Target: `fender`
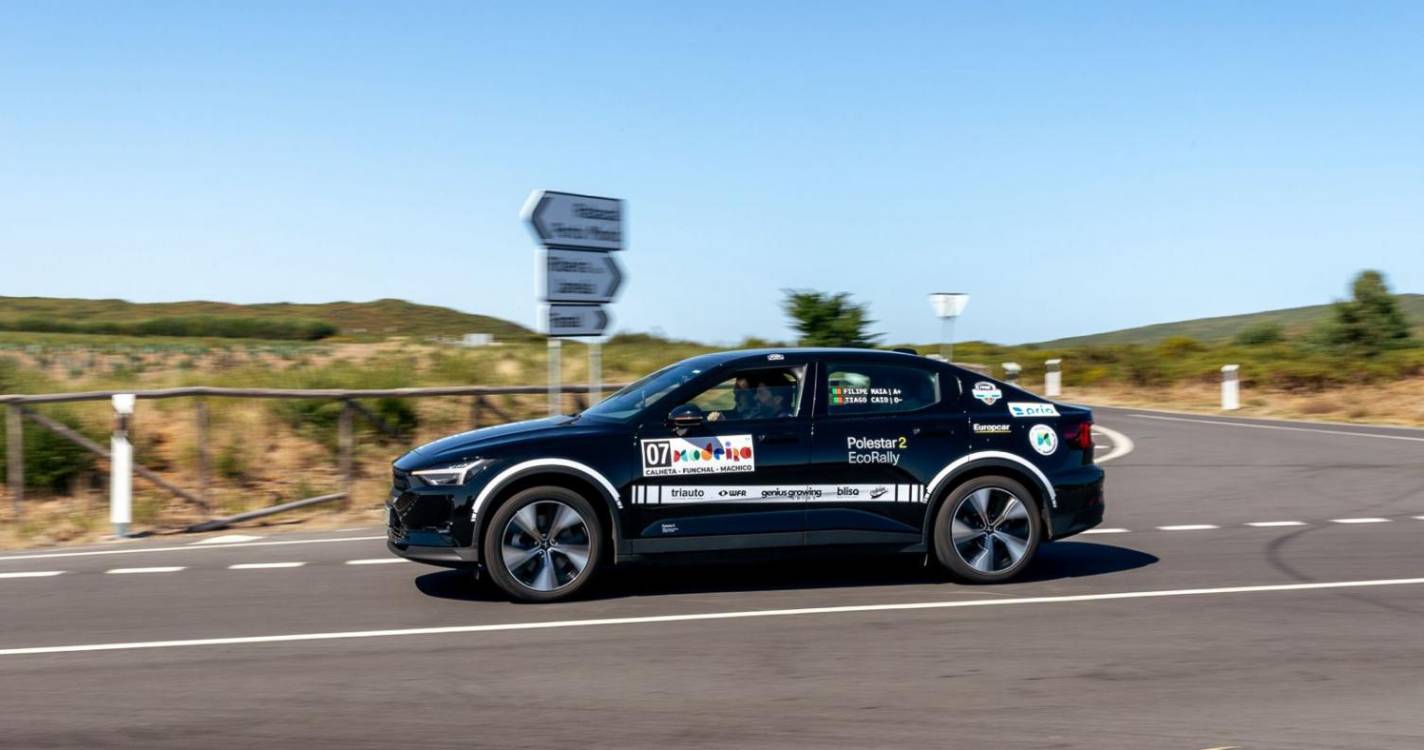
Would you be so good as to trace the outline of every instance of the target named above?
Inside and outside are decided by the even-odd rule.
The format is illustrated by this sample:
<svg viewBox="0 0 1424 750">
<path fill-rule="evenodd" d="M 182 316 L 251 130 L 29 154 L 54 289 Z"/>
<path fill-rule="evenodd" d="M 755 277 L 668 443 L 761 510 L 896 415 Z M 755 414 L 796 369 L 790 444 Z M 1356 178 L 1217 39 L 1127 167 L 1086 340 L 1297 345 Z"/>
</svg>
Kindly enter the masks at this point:
<svg viewBox="0 0 1424 750">
<path fill-rule="evenodd" d="M 957 474 L 980 465 L 1003 465 L 1006 461 L 1020 468 L 1027 469 L 1036 480 L 1040 489 L 1048 499 L 1053 508 L 1057 507 L 1055 490 L 1045 474 L 1037 466 L 1017 455 L 1002 451 L 980 451 L 963 456 L 943 468 L 927 486 L 927 497 L 934 498 L 938 491 Z"/>
<path fill-rule="evenodd" d="M 622 510 L 622 504 L 616 489 L 608 479 L 596 470 L 582 463 L 566 459 L 552 458 L 543 458 L 521 462 L 504 470 L 494 477 L 478 494 L 472 504 L 471 520 L 475 521 L 483 505 L 508 483 L 522 476 L 543 471 L 575 475 L 590 481 L 597 487 L 602 488 L 605 501 L 610 502 L 616 510 Z M 614 513 L 612 517 L 617 518 L 619 514 Z"/>
</svg>

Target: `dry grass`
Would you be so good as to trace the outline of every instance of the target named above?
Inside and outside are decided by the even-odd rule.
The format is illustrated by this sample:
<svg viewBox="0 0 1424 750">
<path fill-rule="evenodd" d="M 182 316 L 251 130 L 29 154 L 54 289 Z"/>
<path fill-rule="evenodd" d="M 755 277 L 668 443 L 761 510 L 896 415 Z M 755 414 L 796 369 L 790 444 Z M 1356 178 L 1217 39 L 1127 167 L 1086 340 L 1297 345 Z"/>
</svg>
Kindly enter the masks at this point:
<svg viewBox="0 0 1424 750">
<path fill-rule="evenodd" d="M 1232 416 L 1333 421 L 1405 426 L 1424 426 L 1424 378 L 1411 378 L 1387 384 L 1350 386 L 1317 393 L 1242 391 L 1240 411 L 1230 412 Z M 1114 387 L 1065 389 L 1063 401 L 1089 404 L 1174 410 L 1221 415 L 1219 387 L 1191 383 L 1161 388 L 1132 388 Z"/>
</svg>

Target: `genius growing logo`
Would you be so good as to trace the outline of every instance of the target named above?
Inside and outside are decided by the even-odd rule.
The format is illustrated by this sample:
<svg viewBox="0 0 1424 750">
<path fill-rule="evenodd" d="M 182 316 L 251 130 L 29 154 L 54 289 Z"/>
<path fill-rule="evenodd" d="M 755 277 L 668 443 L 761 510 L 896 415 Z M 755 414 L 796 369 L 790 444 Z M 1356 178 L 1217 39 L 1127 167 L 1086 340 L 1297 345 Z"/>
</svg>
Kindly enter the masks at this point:
<svg viewBox="0 0 1424 750">
<path fill-rule="evenodd" d="M 644 476 L 687 474 L 749 472 L 755 469 L 753 440 L 751 435 L 732 435 L 692 440 L 679 438 L 641 440 L 642 467 Z"/>
</svg>

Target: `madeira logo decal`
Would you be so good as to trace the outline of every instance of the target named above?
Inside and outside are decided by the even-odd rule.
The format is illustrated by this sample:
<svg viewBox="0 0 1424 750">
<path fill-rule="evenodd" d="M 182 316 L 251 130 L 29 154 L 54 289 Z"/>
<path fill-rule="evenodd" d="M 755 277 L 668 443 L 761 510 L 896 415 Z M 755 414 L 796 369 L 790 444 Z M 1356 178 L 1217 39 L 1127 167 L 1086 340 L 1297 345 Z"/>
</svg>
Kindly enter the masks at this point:
<svg viewBox="0 0 1424 750">
<path fill-rule="evenodd" d="M 750 472 L 755 470 L 753 441 L 751 435 L 734 435 L 691 439 L 675 438 L 647 440 L 641 440 L 642 472 L 644 476 L 664 476 L 669 475 Z"/>
</svg>

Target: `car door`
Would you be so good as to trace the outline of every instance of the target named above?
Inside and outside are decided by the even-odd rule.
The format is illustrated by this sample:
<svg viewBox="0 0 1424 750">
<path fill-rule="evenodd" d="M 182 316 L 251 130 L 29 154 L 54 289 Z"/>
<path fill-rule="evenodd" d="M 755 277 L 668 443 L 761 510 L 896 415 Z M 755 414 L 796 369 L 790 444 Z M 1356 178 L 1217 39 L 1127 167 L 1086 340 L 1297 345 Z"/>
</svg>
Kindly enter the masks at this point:
<svg viewBox="0 0 1424 750">
<path fill-rule="evenodd" d="M 927 501 L 926 486 L 940 469 L 968 451 L 964 413 L 957 408 L 959 380 L 926 364 L 848 359 L 821 363 L 815 408 L 811 490 L 806 510 L 807 544 L 920 542 Z"/>
<path fill-rule="evenodd" d="M 693 394 L 640 424 L 637 441 L 642 471 L 631 487 L 625 513 L 624 533 L 641 552 L 678 551 L 800 545 L 810 446 L 810 367 L 804 362 L 783 360 L 720 369 L 690 388 Z M 702 420 L 673 423 L 670 414 L 701 413 Z M 755 402 L 759 394 L 777 405 Z"/>
</svg>

